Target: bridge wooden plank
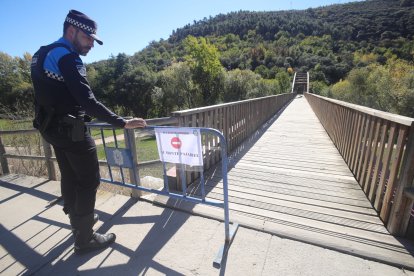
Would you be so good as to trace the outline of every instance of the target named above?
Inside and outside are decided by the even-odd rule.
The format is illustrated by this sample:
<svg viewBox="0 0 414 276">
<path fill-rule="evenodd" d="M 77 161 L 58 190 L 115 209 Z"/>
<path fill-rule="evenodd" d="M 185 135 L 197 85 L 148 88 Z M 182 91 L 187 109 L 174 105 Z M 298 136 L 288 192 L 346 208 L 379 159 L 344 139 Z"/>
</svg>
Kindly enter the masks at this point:
<svg viewBox="0 0 414 276">
<path fill-rule="evenodd" d="M 254 164 L 245 165 L 241 164 L 237 164 L 237 167 L 241 169 L 234 172 L 229 176 L 236 175 L 244 175 L 248 174 L 251 178 L 260 180 L 264 176 L 276 181 L 279 179 L 283 182 L 288 183 L 293 183 L 301 181 L 302 185 L 305 185 L 302 183 L 315 183 L 316 188 L 323 190 L 327 187 L 339 187 L 343 188 L 359 190 L 359 186 L 355 185 L 352 178 L 348 177 L 336 177 L 331 175 L 321 174 L 322 175 L 316 174 L 311 175 L 305 172 L 295 171 L 295 173 L 291 173 L 283 168 L 270 168 L 266 166 L 261 166 Z"/>
<path fill-rule="evenodd" d="M 310 184 L 308 183 L 304 183 L 305 179 L 297 179 L 297 181 L 290 180 L 286 180 L 282 178 L 272 177 L 274 178 L 265 177 L 255 174 L 254 179 L 250 178 L 246 175 L 233 175 L 229 179 L 233 180 L 238 183 L 234 185 L 237 186 L 243 184 L 243 186 L 249 185 L 252 186 L 256 186 L 258 190 L 268 190 L 272 191 L 278 188 L 283 189 L 282 193 L 288 191 L 296 191 L 306 193 L 309 195 L 319 195 L 329 197 L 329 196 L 340 199 L 341 198 L 359 201 L 363 203 L 357 204 L 356 205 L 354 201 L 352 205 L 365 206 L 368 208 L 372 208 L 370 204 L 366 202 L 366 198 L 362 192 L 355 189 L 349 189 L 338 187 L 330 188 L 332 187 L 321 186 L 324 184 L 320 180 L 318 184 L 314 182 Z M 319 184 L 319 187 L 316 186 Z"/>
<path fill-rule="evenodd" d="M 251 155 L 256 157 L 262 155 L 267 157 L 291 160 L 311 160 L 318 163 L 324 163 L 338 165 L 342 166 L 345 164 L 343 160 L 340 156 L 332 156 L 332 154 L 325 153 L 323 154 L 319 151 L 317 151 L 310 149 L 310 151 L 317 152 L 317 156 L 313 153 L 311 154 L 307 153 L 303 153 L 303 151 L 297 150 L 295 146 L 284 146 L 286 147 L 275 150 L 274 149 L 263 152 L 261 148 L 262 152 L 254 150 L 248 152 L 245 156 Z"/>
<path fill-rule="evenodd" d="M 261 175 L 266 175 L 271 177 L 275 179 L 279 177 L 286 183 L 291 183 L 292 179 L 297 181 L 298 180 L 307 182 L 311 183 L 314 181 L 319 185 L 318 189 L 323 189 L 326 187 L 340 187 L 357 189 L 358 187 L 353 177 L 345 176 L 329 175 L 321 173 L 315 172 L 305 172 L 291 169 L 279 168 L 271 168 L 267 166 L 261 166 L 254 164 L 242 165 L 244 164 L 236 164 L 232 169 L 232 171 L 229 177 L 233 175 L 241 175 L 246 173 L 251 175 L 252 178 L 256 178 L 256 176 Z M 221 170 L 217 168 L 216 173 L 220 175 Z M 235 172 L 234 168 L 237 167 Z"/>
<path fill-rule="evenodd" d="M 273 167 L 297 170 L 305 172 L 312 172 L 327 173 L 339 176 L 349 176 L 349 171 L 343 170 L 344 171 L 337 170 L 327 167 L 318 167 L 314 165 L 310 164 L 306 164 L 306 166 L 300 166 L 303 164 L 298 164 L 294 165 L 284 162 L 279 162 L 275 161 L 275 162 L 271 164 L 267 164 L 267 166 L 274 168 Z M 241 159 L 240 164 L 249 164 L 253 163 L 266 165 L 265 164 L 265 162 L 261 162 L 257 161 L 256 162 L 247 160 L 242 160 Z"/>
<path fill-rule="evenodd" d="M 338 172 L 342 172 L 345 175 L 351 175 L 349 169 L 342 164 L 344 163 L 324 162 L 324 160 L 317 162 L 311 159 L 311 155 L 304 157 L 308 159 L 293 159 L 288 155 L 284 155 L 280 157 L 273 156 L 265 154 L 259 155 L 261 154 L 246 154 L 241 161 L 246 163 L 253 162 L 257 162 L 258 164 L 263 163 L 275 165 L 284 164 L 291 167 L 295 166 L 303 168 L 313 168 L 317 170 L 330 170 Z M 256 161 L 260 159 L 260 162 Z"/>
<path fill-rule="evenodd" d="M 247 182 L 240 182 L 241 185 L 235 186 L 228 191 L 239 191 L 248 193 L 250 195 L 261 195 L 265 197 L 278 199 L 302 204 L 305 203 L 314 206 L 319 206 L 334 210 L 339 210 L 352 213 L 373 216 L 378 215 L 372 211 L 372 209 L 365 205 L 362 200 L 353 200 L 348 198 L 344 198 L 321 194 L 302 191 L 295 189 L 287 189 L 282 186 L 268 186 L 268 185 L 260 190 L 258 186 Z M 213 191 L 214 187 L 207 187 L 208 191 Z M 221 185 L 219 184 L 215 187 L 221 189 Z"/>
<path fill-rule="evenodd" d="M 402 247 L 395 238 L 390 235 L 386 232 L 383 233 L 375 231 L 378 228 L 377 225 L 373 225 L 366 226 L 362 223 L 350 225 L 345 224 L 345 219 L 328 222 L 321 220 L 321 216 L 315 215 L 309 218 L 291 214 L 278 212 L 271 209 L 266 209 L 264 205 L 251 206 L 235 203 L 231 203 L 233 210 L 263 217 L 270 221 L 277 219 L 280 223 L 285 224 L 293 223 L 312 228 L 321 229 L 327 231 L 331 231 L 341 235 L 346 235 L 374 241 L 380 241 L 385 243 Z M 307 214 L 304 210 L 302 214 Z M 276 206 L 272 205 L 270 206 L 274 207 Z"/>
<path fill-rule="evenodd" d="M 235 202 L 245 205 L 259 207 L 266 209 L 273 209 L 283 210 L 280 212 L 293 213 L 304 217 L 321 216 L 325 216 L 324 220 L 331 221 L 330 217 L 334 218 L 335 220 L 339 218 L 348 219 L 350 223 L 354 224 L 356 222 L 365 222 L 370 224 L 379 226 L 378 229 L 379 232 L 386 232 L 381 221 L 376 215 L 377 214 L 370 213 L 368 208 L 361 207 L 344 204 L 340 202 L 331 202 L 298 196 L 291 196 L 287 195 L 281 196 L 281 194 L 272 191 L 258 190 L 256 186 L 252 185 L 244 186 L 233 186 L 231 190 L 229 190 L 230 196 L 230 203 Z M 222 197 L 222 185 L 218 185 L 214 187 L 206 187 L 209 192 L 209 197 L 220 200 Z M 198 188 L 196 194 L 200 194 Z"/>
</svg>

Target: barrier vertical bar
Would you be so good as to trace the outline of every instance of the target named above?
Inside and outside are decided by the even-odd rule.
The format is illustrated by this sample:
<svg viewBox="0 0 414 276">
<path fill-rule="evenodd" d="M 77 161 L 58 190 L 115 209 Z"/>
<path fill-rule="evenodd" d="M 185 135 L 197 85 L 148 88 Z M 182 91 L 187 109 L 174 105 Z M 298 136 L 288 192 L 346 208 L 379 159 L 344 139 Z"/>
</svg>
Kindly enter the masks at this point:
<svg viewBox="0 0 414 276">
<path fill-rule="evenodd" d="M 186 196 L 187 192 L 186 185 L 187 180 L 186 182 L 185 172 L 185 168 L 184 164 L 181 164 L 180 174 L 181 176 L 181 181 L 182 193 L 185 198 Z"/>
<path fill-rule="evenodd" d="M 227 175 L 228 167 L 227 148 L 227 144 L 224 137 L 221 133 L 217 131 L 217 134 L 219 137 L 221 147 L 222 161 L 222 167 L 223 189 L 224 212 L 225 234 L 225 243 L 220 249 L 213 263 L 213 266 L 220 267 L 224 257 L 226 256 L 230 246 L 233 240 L 238 229 L 238 224 L 234 223 L 230 230 L 229 215 L 228 188 L 228 180 Z"/>
<path fill-rule="evenodd" d="M 205 187 L 204 172 L 204 168 L 202 168 L 200 175 L 201 191 L 201 195 L 203 203 L 205 200 L 205 195 L 206 197 L 205 191 Z M 199 160 L 201 164 L 203 159 L 202 152 L 199 156 Z M 198 140 L 199 146 L 198 144 L 199 148 L 202 148 L 201 141 L 201 139 Z M 200 132 L 200 137 L 201 135 L 201 130 Z"/>
<path fill-rule="evenodd" d="M 222 149 L 222 161 L 223 159 L 222 166 L 223 187 L 224 206 L 224 210 L 225 228 L 225 240 L 226 242 L 230 242 L 229 218 L 229 214 L 228 193 L 228 188 L 227 169 L 228 171 L 227 162 L 227 154 L 224 149 L 223 151 Z M 226 148 L 225 143 L 225 141 L 221 141 L 222 145 L 222 147 Z"/>
<path fill-rule="evenodd" d="M 104 134 L 102 126 L 100 129 L 102 141 L 104 148 L 106 147 L 106 143 Z M 111 167 L 108 162 L 107 164 L 108 170 L 110 177 L 111 181 L 113 181 L 113 177 Z"/>
</svg>

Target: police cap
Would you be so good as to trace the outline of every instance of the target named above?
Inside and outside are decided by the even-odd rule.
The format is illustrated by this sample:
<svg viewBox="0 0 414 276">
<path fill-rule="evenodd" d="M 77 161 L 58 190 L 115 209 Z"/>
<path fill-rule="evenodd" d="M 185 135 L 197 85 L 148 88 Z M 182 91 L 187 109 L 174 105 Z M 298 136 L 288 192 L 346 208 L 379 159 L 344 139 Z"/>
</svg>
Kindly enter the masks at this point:
<svg viewBox="0 0 414 276">
<path fill-rule="evenodd" d="M 65 22 L 66 22 L 78 28 L 79 28 L 94 39 L 98 44 L 102 45 L 103 43 L 101 39 L 96 35 L 97 27 L 97 23 L 90 18 L 86 15 L 76 10 L 70 10 L 65 20 Z"/>
</svg>

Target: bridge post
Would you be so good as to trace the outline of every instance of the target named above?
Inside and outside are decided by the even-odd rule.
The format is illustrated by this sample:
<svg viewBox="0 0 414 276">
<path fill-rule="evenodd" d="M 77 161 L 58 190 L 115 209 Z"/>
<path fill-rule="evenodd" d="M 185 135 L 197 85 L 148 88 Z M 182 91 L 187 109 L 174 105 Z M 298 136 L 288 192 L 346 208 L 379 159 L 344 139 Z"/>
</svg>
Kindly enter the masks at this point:
<svg viewBox="0 0 414 276">
<path fill-rule="evenodd" d="M 52 158 L 52 151 L 51 146 L 47 141 L 42 138 L 41 137 L 45 156 L 46 165 L 48 173 L 48 176 L 49 180 L 57 180 L 54 164 L 51 158 Z"/>
<path fill-rule="evenodd" d="M 124 129 L 125 144 L 126 148 L 130 150 L 132 155 L 133 168 L 128 170 L 130 171 L 129 172 L 130 182 L 135 185 L 138 186 L 140 185 L 140 180 L 138 170 L 138 163 L 135 138 L 135 133 L 134 129 Z M 132 189 L 131 192 L 131 196 L 137 198 L 141 197 L 142 196 L 142 192 L 136 189 Z"/>
<path fill-rule="evenodd" d="M 5 148 L 2 142 L 1 136 L 0 138 L 0 163 L 2 171 L 2 174 L 8 174 L 9 172 L 9 168 L 7 158 L 5 157 L 4 156 L 6 152 L 5 153 Z"/>
<path fill-rule="evenodd" d="M 410 219 L 410 211 L 413 205 L 414 200 L 409 198 L 403 193 L 406 188 L 414 187 L 414 182 L 413 184 L 414 176 L 414 121 L 410 128 L 410 134 L 409 132 L 406 148 L 406 153 L 403 162 L 402 168 L 399 179 L 399 184 L 396 188 L 395 194 L 394 201 L 391 211 L 387 228 L 390 233 L 394 235 L 401 236 L 405 236 L 408 226 Z"/>
</svg>

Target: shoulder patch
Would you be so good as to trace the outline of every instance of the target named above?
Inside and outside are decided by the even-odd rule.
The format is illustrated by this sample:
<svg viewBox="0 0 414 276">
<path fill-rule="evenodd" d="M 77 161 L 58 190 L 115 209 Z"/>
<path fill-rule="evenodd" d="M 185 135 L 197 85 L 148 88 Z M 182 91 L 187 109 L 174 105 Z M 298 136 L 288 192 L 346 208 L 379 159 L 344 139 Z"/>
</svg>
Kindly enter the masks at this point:
<svg viewBox="0 0 414 276">
<path fill-rule="evenodd" d="M 78 71 L 80 75 L 86 77 L 86 68 L 83 64 L 81 65 L 76 65 Z"/>
</svg>

